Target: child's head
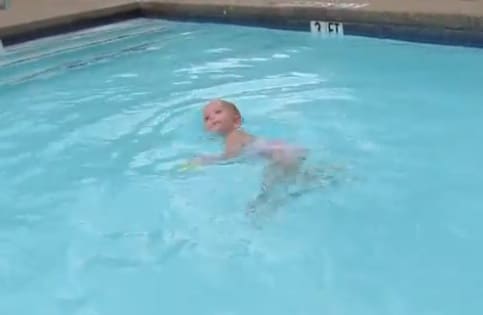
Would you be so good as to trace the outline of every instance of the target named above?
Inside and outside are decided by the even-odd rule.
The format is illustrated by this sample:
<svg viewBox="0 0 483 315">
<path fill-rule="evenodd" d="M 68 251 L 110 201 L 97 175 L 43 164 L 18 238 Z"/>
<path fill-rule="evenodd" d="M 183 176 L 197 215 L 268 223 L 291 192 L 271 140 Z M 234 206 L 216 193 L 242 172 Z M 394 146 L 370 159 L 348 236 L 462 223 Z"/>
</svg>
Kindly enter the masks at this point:
<svg viewBox="0 0 483 315">
<path fill-rule="evenodd" d="M 211 100 L 205 107 L 203 111 L 203 116 L 205 129 L 210 132 L 215 133 L 222 135 L 225 135 L 237 129 L 241 126 L 242 118 L 240 113 L 236 105 L 227 101 L 221 100 Z"/>
</svg>

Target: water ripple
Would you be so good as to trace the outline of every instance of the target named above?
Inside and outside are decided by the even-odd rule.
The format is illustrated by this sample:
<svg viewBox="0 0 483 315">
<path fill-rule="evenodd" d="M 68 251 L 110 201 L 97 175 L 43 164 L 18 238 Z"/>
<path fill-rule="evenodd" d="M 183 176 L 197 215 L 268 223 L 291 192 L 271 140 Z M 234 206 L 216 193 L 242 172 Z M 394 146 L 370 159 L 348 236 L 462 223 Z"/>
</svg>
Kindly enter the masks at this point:
<svg viewBox="0 0 483 315">
<path fill-rule="evenodd" d="M 279 218 L 274 214 L 270 225 L 256 228 L 245 215 L 246 204 L 259 192 L 263 163 L 238 163 L 202 168 L 198 171 L 182 171 L 179 166 L 197 154 L 221 152 L 222 143 L 203 133 L 201 110 L 207 100 L 219 97 L 227 98 L 237 103 L 246 119 L 249 131 L 262 135 L 290 135 L 323 146 L 329 138 L 343 144 L 341 138 L 364 134 L 364 128 L 342 129 L 346 121 L 336 102 L 344 104 L 355 100 L 354 91 L 334 81 L 323 67 L 305 66 L 300 62 L 310 50 L 303 50 L 305 43 L 285 44 L 276 38 L 239 46 L 240 42 L 218 38 L 221 34 L 192 26 L 175 24 L 176 28 L 142 30 L 132 29 L 134 36 L 121 38 L 114 42 L 102 42 L 102 38 L 89 37 L 90 46 L 78 54 L 82 35 L 62 49 L 35 52 L 32 48 L 17 52 L 17 62 L 10 60 L 9 68 L 40 62 L 38 69 L 10 73 L 1 89 L 0 104 L 5 104 L 0 115 L 0 291 L 25 300 L 29 291 L 59 313 L 113 313 L 112 305 L 124 306 L 124 287 L 132 294 L 153 292 L 159 300 L 159 290 L 170 290 L 170 283 L 199 283 L 201 289 L 207 283 L 239 282 L 237 270 L 255 277 L 246 286 L 264 289 L 276 286 L 280 267 L 296 266 L 295 278 L 303 274 L 303 265 L 320 242 L 309 235 L 319 233 L 324 217 L 321 211 L 311 216 L 318 225 L 308 228 L 305 224 L 294 233 L 285 233 L 298 225 L 307 207 L 293 213 L 281 211 Z M 374 151 L 378 143 L 355 141 L 362 151 Z M 132 281 L 141 284 L 139 290 L 128 284 Z M 197 42 L 200 32 L 209 39 Z M 201 47 L 193 53 L 194 40 Z M 71 58 L 62 59 L 71 52 L 78 52 Z M 326 130 L 341 132 L 323 135 Z M 152 280 L 153 288 L 146 288 Z"/>
</svg>

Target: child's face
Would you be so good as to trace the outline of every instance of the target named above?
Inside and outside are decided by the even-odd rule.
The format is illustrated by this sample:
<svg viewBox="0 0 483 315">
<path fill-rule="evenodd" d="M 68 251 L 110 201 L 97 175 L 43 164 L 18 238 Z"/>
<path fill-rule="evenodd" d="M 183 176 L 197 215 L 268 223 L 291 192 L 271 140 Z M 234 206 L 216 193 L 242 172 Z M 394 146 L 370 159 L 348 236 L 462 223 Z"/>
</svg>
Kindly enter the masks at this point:
<svg viewBox="0 0 483 315">
<path fill-rule="evenodd" d="M 226 105 L 219 101 L 212 101 L 205 107 L 203 112 L 204 118 L 204 125 L 206 130 L 210 132 L 217 133 L 223 135 L 228 133 L 236 129 L 240 126 L 241 119 L 231 107 Z"/>
</svg>

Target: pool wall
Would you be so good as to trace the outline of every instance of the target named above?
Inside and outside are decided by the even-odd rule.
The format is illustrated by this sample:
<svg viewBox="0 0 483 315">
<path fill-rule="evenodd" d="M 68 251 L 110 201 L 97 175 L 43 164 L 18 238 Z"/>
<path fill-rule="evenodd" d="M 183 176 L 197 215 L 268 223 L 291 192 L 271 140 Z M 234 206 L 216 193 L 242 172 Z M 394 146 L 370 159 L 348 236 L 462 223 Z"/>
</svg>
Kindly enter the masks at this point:
<svg viewBox="0 0 483 315">
<path fill-rule="evenodd" d="M 0 38 L 6 46 L 42 37 L 138 17 L 157 17 L 167 19 L 227 23 L 306 31 L 310 30 L 309 24 L 311 20 L 343 22 L 345 34 L 423 42 L 478 47 L 483 47 L 483 0 L 434 0 L 420 1 L 412 0 L 404 1 L 404 8 L 397 1 L 371 0 L 306 1 L 294 0 L 287 1 L 259 0 L 234 1 L 230 0 L 158 0 L 144 1 L 122 0 L 85 1 L 77 0 L 12 0 L 9 9 L 0 11 Z"/>
</svg>

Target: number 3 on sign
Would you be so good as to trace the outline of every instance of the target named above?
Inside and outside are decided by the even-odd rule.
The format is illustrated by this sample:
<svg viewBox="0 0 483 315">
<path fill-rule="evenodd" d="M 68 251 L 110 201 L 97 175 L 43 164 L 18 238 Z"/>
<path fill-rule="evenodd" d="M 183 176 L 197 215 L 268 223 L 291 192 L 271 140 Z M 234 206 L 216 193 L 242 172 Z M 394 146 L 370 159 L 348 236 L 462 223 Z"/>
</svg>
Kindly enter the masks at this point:
<svg viewBox="0 0 483 315">
<path fill-rule="evenodd" d="M 328 36 L 335 36 L 339 37 L 344 35 L 343 24 L 339 22 L 335 22 L 315 21 L 311 21 L 310 24 L 310 29 L 312 33 L 320 34 Z"/>
</svg>

